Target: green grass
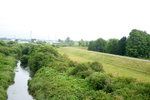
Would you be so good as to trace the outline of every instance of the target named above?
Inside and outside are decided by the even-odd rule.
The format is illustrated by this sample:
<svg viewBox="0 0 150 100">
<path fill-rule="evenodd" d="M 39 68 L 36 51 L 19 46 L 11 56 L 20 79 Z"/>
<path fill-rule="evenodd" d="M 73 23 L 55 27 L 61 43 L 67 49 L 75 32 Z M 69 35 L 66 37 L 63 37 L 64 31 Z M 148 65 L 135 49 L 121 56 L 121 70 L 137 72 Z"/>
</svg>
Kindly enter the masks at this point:
<svg viewBox="0 0 150 100">
<path fill-rule="evenodd" d="M 83 49 L 72 47 L 68 47 L 64 48 L 58 48 L 58 51 L 62 54 L 64 54 L 68 56 L 71 60 L 79 62 L 86 62 L 91 61 L 89 62 L 97 61 L 103 64 L 104 70 L 108 73 L 110 73 L 115 76 L 124 76 L 136 78 L 139 81 L 150 81 L 150 62 L 146 62 L 142 61 L 132 60 L 130 59 L 117 57 L 109 55 L 103 54 L 96 52 L 90 52 L 85 49 Z"/>
</svg>

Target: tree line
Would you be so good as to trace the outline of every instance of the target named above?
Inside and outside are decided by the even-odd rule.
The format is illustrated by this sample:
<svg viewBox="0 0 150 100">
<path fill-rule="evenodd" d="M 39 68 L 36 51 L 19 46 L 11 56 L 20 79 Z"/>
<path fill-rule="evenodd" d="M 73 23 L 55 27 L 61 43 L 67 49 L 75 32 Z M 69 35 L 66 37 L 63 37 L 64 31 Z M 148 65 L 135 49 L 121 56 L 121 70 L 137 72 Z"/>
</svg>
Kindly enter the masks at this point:
<svg viewBox="0 0 150 100">
<path fill-rule="evenodd" d="M 124 55 L 133 57 L 146 58 L 150 58 L 150 34 L 147 33 L 147 32 L 135 29 L 133 29 L 129 34 L 129 36 L 127 37 L 123 37 L 119 40 L 120 39 L 113 39 L 105 40 L 101 38 L 98 38 L 98 39 L 94 41 L 90 41 L 88 46 L 88 50 L 96 51 L 101 52 L 114 54 L 121 55 L 125 56 Z"/>
<path fill-rule="evenodd" d="M 87 47 L 89 43 L 89 41 L 86 41 L 82 39 L 78 41 L 75 41 L 73 40 L 69 37 L 68 37 L 64 40 L 59 39 L 58 38 L 57 43 L 53 43 L 53 46 L 56 47 L 69 47 L 67 46 L 76 47 Z"/>
</svg>

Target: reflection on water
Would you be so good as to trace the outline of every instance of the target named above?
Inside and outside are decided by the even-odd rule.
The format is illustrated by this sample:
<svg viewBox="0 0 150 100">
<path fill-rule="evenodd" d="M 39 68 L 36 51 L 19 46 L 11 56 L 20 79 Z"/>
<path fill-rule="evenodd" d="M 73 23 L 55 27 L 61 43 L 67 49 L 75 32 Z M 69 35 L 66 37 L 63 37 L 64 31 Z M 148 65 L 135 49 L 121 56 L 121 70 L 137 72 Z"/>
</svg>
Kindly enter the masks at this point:
<svg viewBox="0 0 150 100">
<path fill-rule="evenodd" d="M 7 91 L 8 99 L 6 100 L 34 100 L 31 95 L 29 95 L 28 91 L 28 87 L 27 85 L 28 81 L 30 78 L 29 73 L 27 69 L 23 69 L 20 65 L 20 60 L 17 64 L 17 68 L 15 70 L 15 77 L 14 79 L 15 83 L 13 85 L 9 86 L 8 90 Z"/>
</svg>

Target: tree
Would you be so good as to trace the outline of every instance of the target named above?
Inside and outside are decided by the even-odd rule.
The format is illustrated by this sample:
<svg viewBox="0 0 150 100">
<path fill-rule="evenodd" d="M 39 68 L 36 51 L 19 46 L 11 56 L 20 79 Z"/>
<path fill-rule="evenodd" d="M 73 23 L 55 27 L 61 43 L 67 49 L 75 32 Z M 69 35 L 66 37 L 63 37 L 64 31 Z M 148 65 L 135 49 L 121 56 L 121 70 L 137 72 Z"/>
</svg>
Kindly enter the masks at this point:
<svg viewBox="0 0 150 100">
<path fill-rule="evenodd" d="M 69 38 L 71 37 L 67 37 L 65 41 L 65 43 L 69 46 L 73 46 L 74 45 L 74 41 Z"/>
<path fill-rule="evenodd" d="M 59 39 L 58 38 L 58 42 L 63 43 L 63 40 Z"/>
<path fill-rule="evenodd" d="M 106 51 L 107 52 L 113 54 L 118 54 L 118 41 L 120 40 L 116 39 L 109 39 L 107 44 Z"/>
<path fill-rule="evenodd" d="M 106 41 L 104 39 L 100 38 L 95 41 L 90 41 L 89 43 L 88 50 L 98 51 L 101 52 L 105 52 L 106 45 Z"/>
<path fill-rule="evenodd" d="M 86 45 L 85 41 L 82 39 L 79 41 L 79 46 L 85 47 Z"/>
<path fill-rule="evenodd" d="M 150 56 L 150 51 L 149 38 L 150 38 L 149 34 L 146 33 L 146 32 L 134 29 L 134 30 L 131 31 L 129 36 L 127 40 L 126 53 L 127 56 L 138 57 L 145 57 L 149 58 Z"/>
<path fill-rule="evenodd" d="M 67 43 L 71 42 L 71 41 L 70 37 L 67 37 L 65 41 Z"/>
<path fill-rule="evenodd" d="M 150 35 L 148 33 L 147 36 L 147 44 L 146 55 L 147 53 L 146 58 L 150 58 Z"/>
<path fill-rule="evenodd" d="M 96 51 L 103 52 L 105 52 L 106 45 L 106 41 L 104 39 L 100 38 L 96 40 Z"/>
<path fill-rule="evenodd" d="M 90 41 L 89 43 L 88 50 L 96 51 L 96 42 L 94 41 Z"/>
<path fill-rule="evenodd" d="M 123 37 L 119 40 L 118 45 L 118 54 L 121 55 L 125 55 L 126 47 L 126 39 L 127 41 L 126 37 Z"/>
</svg>

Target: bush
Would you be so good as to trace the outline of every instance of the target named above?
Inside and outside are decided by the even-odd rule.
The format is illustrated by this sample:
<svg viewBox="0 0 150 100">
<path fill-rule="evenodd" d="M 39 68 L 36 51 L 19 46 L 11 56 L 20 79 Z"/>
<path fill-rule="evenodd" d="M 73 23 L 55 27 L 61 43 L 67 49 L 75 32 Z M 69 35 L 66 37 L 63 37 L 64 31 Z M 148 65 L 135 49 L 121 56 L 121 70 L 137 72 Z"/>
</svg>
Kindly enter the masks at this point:
<svg viewBox="0 0 150 100">
<path fill-rule="evenodd" d="M 136 92 L 136 94 L 140 94 L 144 97 L 142 98 L 145 98 L 145 100 L 150 100 L 150 83 L 148 82 L 144 83 L 137 83 L 135 88 Z"/>
<path fill-rule="evenodd" d="M 68 74 L 71 75 L 76 75 L 82 78 L 85 78 L 89 76 L 94 72 L 104 72 L 102 64 L 98 63 L 99 62 L 85 63 L 80 64 L 73 62 L 68 62 L 72 64 L 71 66 L 76 67 Z"/>
<path fill-rule="evenodd" d="M 5 42 L 0 40 L 0 46 L 6 46 L 6 43 Z"/>
<path fill-rule="evenodd" d="M 2 87 L 0 85 L 0 100 L 6 100 L 6 90 Z"/>
<path fill-rule="evenodd" d="M 62 73 L 62 72 L 66 72 L 67 68 L 66 66 L 58 66 L 57 71 L 58 71 Z"/>
<path fill-rule="evenodd" d="M 89 65 L 93 71 L 94 70 L 96 72 L 104 72 L 102 64 L 97 62 L 91 62 L 93 63 L 89 63 Z"/>
<path fill-rule="evenodd" d="M 133 83 L 137 80 L 136 79 L 131 77 L 127 77 L 119 76 L 120 77 L 115 77 L 114 80 L 114 82 L 119 82 L 124 84 L 128 84 Z"/>
<path fill-rule="evenodd" d="M 79 79 L 70 76 L 69 78 L 66 74 L 57 72 L 55 69 L 48 67 L 43 67 L 39 70 L 38 70 L 32 79 L 29 83 L 29 90 L 31 94 L 35 96 L 36 100 L 69 100 L 83 100 L 84 96 L 85 97 L 84 93 L 86 92 L 88 88 L 88 84 L 85 80 L 81 79 L 77 78 Z"/>
<path fill-rule="evenodd" d="M 38 48 L 37 49 L 36 53 L 37 52 L 49 53 L 54 56 L 58 56 L 59 54 L 54 48 L 49 45 L 45 45 L 43 46 L 42 46 Z"/>
<path fill-rule="evenodd" d="M 23 55 L 21 58 L 21 65 L 23 66 L 27 66 L 28 65 L 28 61 L 29 57 L 28 55 Z"/>
<path fill-rule="evenodd" d="M 78 76 L 82 78 L 85 78 L 91 75 L 93 72 L 92 70 L 85 70 L 87 71 L 78 72 L 77 75 Z"/>
<path fill-rule="evenodd" d="M 134 85 L 136 80 L 134 78 L 128 77 L 123 77 L 119 76 L 121 77 L 114 77 L 112 80 L 112 84 L 113 90 L 121 89 L 125 87 L 131 88 L 132 86 L 133 88 L 133 84 Z"/>
<path fill-rule="evenodd" d="M 96 72 L 92 74 L 87 78 L 87 79 L 89 83 L 90 83 L 93 88 L 93 89 L 98 90 L 102 89 L 107 85 L 109 84 L 111 80 L 110 81 L 110 76 L 109 75 L 105 73 L 100 73 Z"/>
<path fill-rule="evenodd" d="M 0 46 L 0 100 L 6 100 L 7 98 L 7 96 L 6 91 L 9 85 L 13 83 L 13 80 L 14 74 L 13 70 L 16 65 L 17 61 L 15 57 L 15 56 L 19 54 L 16 53 L 11 51 L 16 49 L 14 47 L 12 50 L 12 47 L 7 47 L 7 44 L 5 44 L 5 45 L 1 43 L 2 46 Z"/>
<path fill-rule="evenodd" d="M 68 66 L 71 67 L 76 67 L 78 63 L 70 60 L 68 62 Z"/>
<path fill-rule="evenodd" d="M 6 47 L 0 46 L 0 53 L 2 53 L 6 55 L 7 57 L 10 53 L 10 48 Z"/>
<path fill-rule="evenodd" d="M 77 73 L 85 71 L 86 71 L 90 68 L 85 64 L 79 64 L 68 74 L 71 75 L 77 75 Z"/>
</svg>

